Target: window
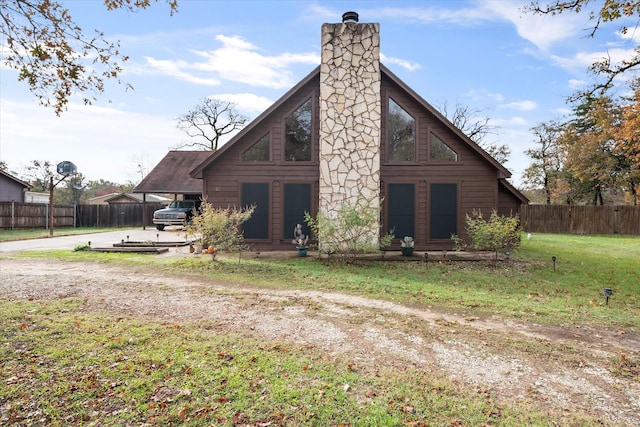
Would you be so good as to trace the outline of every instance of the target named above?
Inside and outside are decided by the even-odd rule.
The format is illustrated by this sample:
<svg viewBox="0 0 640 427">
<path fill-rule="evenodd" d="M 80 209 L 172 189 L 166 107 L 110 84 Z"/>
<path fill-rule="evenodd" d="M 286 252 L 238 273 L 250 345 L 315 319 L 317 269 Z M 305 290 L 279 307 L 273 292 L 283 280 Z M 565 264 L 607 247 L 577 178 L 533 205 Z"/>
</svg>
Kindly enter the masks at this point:
<svg viewBox="0 0 640 427">
<path fill-rule="evenodd" d="M 260 161 L 269 161 L 270 145 L 270 139 L 269 134 L 265 134 L 260 140 L 247 150 L 243 153 L 242 158 L 243 161 L 255 162 Z"/>
<path fill-rule="evenodd" d="M 411 116 L 389 97 L 388 122 L 388 161 L 413 161 L 415 158 L 415 119 Z"/>
<path fill-rule="evenodd" d="M 269 185 L 266 183 L 242 183 L 242 192 L 241 201 L 243 207 L 255 205 L 256 209 L 250 219 L 243 224 L 243 234 L 245 239 L 267 239 L 269 234 Z"/>
<path fill-rule="evenodd" d="M 454 151 L 438 137 L 432 133 L 430 135 L 430 159 L 433 161 L 445 161 L 454 162 L 458 160 L 457 153 Z"/>
<path fill-rule="evenodd" d="M 389 231 L 393 230 L 395 238 L 401 239 L 405 236 L 409 236 L 414 237 L 415 208 L 415 188 L 414 184 L 389 184 L 387 188 L 388 193 L 386 198 L 387 202 L 388 217 L 387 224 Z"/>
<path fill-rule="evenodd" d="M 285 119 L 285 161 L 311 161 L 311 136 L 312 114 L 312 103 L 310 98 L 292 113 L 293 114 Z"/>
<path fill-rule="evenodd" d="M 293 239 L 294 235 L 294 230 L 297 224 L 302 224 L 304 235 L 309 235 L 310 231 L 304 220 L 305 212 L 311 213 L 311 184 L 299 183 L 284 183 L 284 222 L 283 239 Z"/>
<path fill-rule="evenodd" d="M 445 184 L 433 183 L 430 187 L 430 239 L 450 239 L 452 234 L 457 234 L 457 184 Z"/>
</svg>

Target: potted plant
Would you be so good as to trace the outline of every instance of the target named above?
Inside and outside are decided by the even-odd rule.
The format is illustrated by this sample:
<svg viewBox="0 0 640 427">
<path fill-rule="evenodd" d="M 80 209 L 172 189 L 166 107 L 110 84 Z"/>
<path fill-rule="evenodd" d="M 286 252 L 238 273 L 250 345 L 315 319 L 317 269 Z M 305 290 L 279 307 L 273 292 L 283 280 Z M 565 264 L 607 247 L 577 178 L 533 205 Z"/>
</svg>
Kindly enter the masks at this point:
<svg viewBox="0 0 640 427">
<path fill-rule="evenodd" d="M 413 237 L 409 236 L 405 236 L 401 241 L 401 251 L 403 256 L 411 256 L 413 255 L 414 245 L 414 241 Z"/>
<path fill-rule="evenodd" d="M 303 257 L 307 256 L 307 252 L 308 246 L 307 247 L 308 240 L 308 236 L 302 233 L 302 224 L 297 224 L 294 230 L 294 238 L 291 242 L 295 245 L 298 252 L 298 256 Z"/>
</svg>

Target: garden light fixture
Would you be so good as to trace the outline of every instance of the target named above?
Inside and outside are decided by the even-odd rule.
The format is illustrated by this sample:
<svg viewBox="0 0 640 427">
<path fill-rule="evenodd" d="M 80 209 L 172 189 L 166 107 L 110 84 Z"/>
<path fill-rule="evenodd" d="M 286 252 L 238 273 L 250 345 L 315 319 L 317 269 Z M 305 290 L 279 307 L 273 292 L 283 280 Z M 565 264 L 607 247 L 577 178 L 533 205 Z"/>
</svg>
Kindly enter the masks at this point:
<svg viewBox="0 0 640 427">
<path fill-rule="evenodd" d="M 608 305 L 609 297 L 613 296 L 613 292 L 611 288 L 604 288 L 602 293 L 605 297 L 605 305 Z"/>
</svg>

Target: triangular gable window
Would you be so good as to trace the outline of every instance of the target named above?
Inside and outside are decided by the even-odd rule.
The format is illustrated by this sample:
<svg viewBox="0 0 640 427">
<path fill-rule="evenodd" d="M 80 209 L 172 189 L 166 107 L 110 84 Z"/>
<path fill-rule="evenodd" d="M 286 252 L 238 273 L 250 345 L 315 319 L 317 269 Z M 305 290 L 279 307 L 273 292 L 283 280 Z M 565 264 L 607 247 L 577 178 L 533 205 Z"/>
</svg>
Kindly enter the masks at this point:
<svg viewBox="0 0 640 427">
<path fill-rule="evenodd" d="M 312 114 L 312 103 L 310 98 L 285 119 L 285 161 L 311 161 L 311 136 Z"/>
<path fill-rule="evenodd" d="M 458 157 L 457 153 L 453 150 L 438 137 L 432 133 L 430 135 L 430 159 L 433 161 L 443 161 L 454 162 L 458 161 Z"/>
<path fill-rule="evenodd" d="M 243 161 L 253 162 L 264 161 L 269 161 L 270 147 L 270 138 L 269 134 L 266 134 L 256 143 L 243 153 L 242 158 Z"/>
<path fill-rule="evenodd" d="M 388 117 L 388 148 L 387 152 L 389 161 L 413 161 L 415 158 L 415 119 L 396 103 L 393 99 L 389 98 Z"/>
</svg>

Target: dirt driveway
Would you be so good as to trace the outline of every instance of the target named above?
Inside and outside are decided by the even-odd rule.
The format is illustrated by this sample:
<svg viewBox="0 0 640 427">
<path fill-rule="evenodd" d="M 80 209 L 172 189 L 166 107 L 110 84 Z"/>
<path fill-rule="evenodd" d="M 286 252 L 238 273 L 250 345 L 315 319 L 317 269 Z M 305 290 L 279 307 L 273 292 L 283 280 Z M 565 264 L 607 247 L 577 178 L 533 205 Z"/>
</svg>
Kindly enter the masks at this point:
<svg viewBox="0 0 640 427">
<path fill-rule="evenodd" d="M 454 380 L 478 389 L 489 390 L 507 401 L 527 400 L 542 408 L 554 405 L 565 411 L 583 410 L 596 414 L 604 421 L 618 425 L 640 426 L 640 382 L 611 375 L 608 368 L 613 360 L 640 355 L 640 336 L 639 331 L 571 329 L 516 322 L 497 318 L 480 318 L 413 308 L 386 302 L 334 293 L 269 290 L 244 287 L 234 283 L 191 277 L 167 277 L 145 268 L 40 259 L 13 258 L 8 256 L 0 259 L 0 298 L 12 299 L 78 297 L 85 299 L 87 310 L 104 311 L 121 316 L 141 316 L 174 323 L 214 322 L 219 329 L 245 333 L 271 340 L 290 341 L 299 345 L 310 344 L 331 354 L 348 357 L 361 366 L 377 367 L 391 365 L 443 372 Z"/>
</svg>

